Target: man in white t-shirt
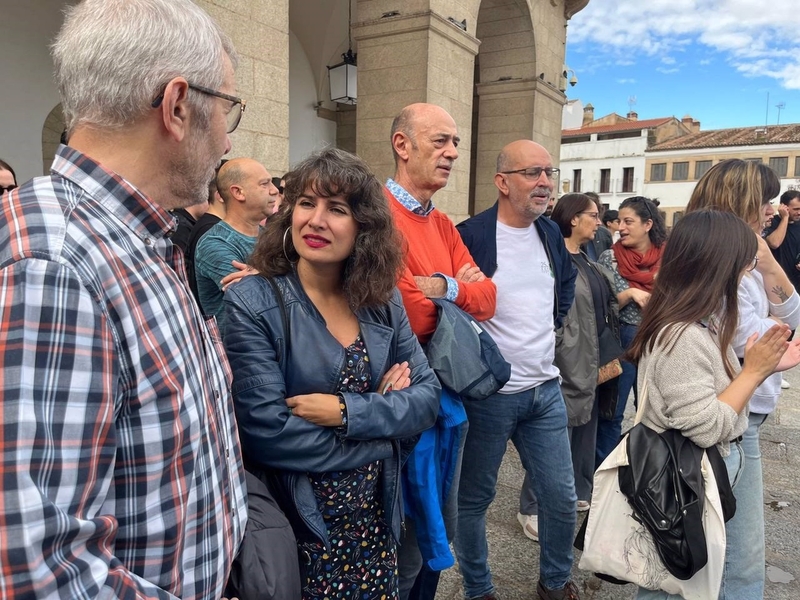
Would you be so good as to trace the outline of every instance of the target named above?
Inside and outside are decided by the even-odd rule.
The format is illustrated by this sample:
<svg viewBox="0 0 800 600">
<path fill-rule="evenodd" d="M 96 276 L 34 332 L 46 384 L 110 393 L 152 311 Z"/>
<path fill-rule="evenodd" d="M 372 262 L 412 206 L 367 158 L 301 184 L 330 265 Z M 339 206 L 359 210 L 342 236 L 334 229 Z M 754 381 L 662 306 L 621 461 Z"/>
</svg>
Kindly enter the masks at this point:
<svg viewBox="0 0 800 600">
<path fill-rule="evenodd" d="M 481 402 L 465 402 L 470 425 L 464 453 L 459 498 L 459 515 L 455 546 L 467 598 L 497 598 L 488 563 L 488 549 L 486 541 L 486 512 L 495 495 L 498 471 L 509 439 L 513 440 L 539 499 L 540 574 L 536 593 L 541 600 L 578 600 L 578 590 L 570 578 L 573 559 L 572 548 L 576 518 L 576 502 L 565 405 L 560 391 L 559 372 L 554 364 L 555 328 L 559 327 L 573 300 L 576 271 L 566 249 L 558 226 L 543 215 L 560 172 L 552 166 L 551 156 L 541 145 L 522 139 L 506 146 L 498 157 L 495 184 L 498 189 L 498 202 L 491 208 L 457 226 L 476 263 L 497 287 L 496 315 L 483 323 L 512 367 L 510 380 L 497 394 Z"/>
</svg>

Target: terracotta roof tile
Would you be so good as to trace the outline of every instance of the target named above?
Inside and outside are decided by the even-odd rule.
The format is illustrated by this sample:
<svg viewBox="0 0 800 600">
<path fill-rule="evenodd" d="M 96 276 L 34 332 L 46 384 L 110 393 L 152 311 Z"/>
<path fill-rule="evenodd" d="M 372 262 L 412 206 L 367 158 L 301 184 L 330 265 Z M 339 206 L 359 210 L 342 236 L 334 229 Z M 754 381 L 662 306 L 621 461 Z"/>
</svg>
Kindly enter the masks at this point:
<svg viewBox="0 0 800 600">
<path fill-rule="evenodd" d="M 664 150 L 669 150 L 752 145 L 760 145 L 790 143 L 800 143 L 800 124 L 789 124 L 764 127 L 748 127 L 702 131 L 682 136 L 659 144 L 649 148 L 648 152 Z"/>
<path fill-rule="evenodd" d="M 615 124 L 598 126 L 589 126 L 573 129 L 568 129 L 562 130 L 562 138 L 569 137 L 584 136 L 594 134 L 612 133 L 630 131 L 638 129 L 646 129 L 656 127 L 672 120 L 674 117 L 659 118 L 645 120 L 627 121 L 619 122 Z"/>
</svg>

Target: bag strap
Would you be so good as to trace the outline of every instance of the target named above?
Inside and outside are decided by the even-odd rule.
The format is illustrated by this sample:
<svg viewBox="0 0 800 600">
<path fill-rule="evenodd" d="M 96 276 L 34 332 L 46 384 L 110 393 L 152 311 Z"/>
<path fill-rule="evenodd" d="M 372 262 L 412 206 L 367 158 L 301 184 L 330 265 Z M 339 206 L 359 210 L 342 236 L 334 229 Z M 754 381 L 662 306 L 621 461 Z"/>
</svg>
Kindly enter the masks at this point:
<svg viewBox="0 0 800 600">
<path fill-rule="evenodd" d="M 285 341 L 284 344 L 283 354 L 281 362 L 284 369 L 286 368 L 287 360 L 289 354 L 290 342 L 290 328 L 287 310 L 286 308 L 283 294 L 273 278 L 261 275 L 270 285 L 272 288 L 280 309 L 284 336 Z"/>
<path fill-rule="evenodd" d="M 648 385 L 648 376 L 651 369 L 648 363 L 648 368 L 645 370 L 642 388 L 639 392 L 638 401 L 638 405 L 634 421 L 634 425 L 640 424 L 648 401 L 649 394 Z"/>
</svg>

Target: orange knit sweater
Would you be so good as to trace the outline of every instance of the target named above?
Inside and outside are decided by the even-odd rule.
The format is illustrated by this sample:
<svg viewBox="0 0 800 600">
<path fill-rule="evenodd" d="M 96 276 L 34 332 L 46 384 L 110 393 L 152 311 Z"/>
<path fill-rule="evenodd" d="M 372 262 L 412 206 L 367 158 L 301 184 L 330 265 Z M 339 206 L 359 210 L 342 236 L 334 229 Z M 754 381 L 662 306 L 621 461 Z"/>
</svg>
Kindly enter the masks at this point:
<svg viewBox="0 0 800 600">
<path fill-rule="evenodd" d="M 398 284 L 412 329 L 422 344 L 427 342 L 435 329 L 437 316 L 436 306 L 425 296 L 415 283 L 414 276 L 432 276 L 435 272 L 453 277 L 463 265 L 475 263 L 451 220 L 443 213 L 435 209 L 427 217 L 412 213 L 399 203 L 389 191 L 385 190 L 393 214 L 395 226 L 404 239 L 405 270 Z M 494 314 L 496 305 L 496 287 L 488 277 L 485 281 L 471 283 L 459 282 L 459 291 L 455 304 L 480 321 L 491 318 Z"/>
</svg>

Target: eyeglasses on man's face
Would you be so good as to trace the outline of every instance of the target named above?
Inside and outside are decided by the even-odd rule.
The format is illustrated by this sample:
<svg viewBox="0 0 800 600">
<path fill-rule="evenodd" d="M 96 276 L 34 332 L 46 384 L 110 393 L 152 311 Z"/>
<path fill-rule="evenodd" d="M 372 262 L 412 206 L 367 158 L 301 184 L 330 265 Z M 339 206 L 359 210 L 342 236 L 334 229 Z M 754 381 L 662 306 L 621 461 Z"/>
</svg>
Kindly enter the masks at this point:
<svg viewBox="0 0 800 600">
<path fill-rule="evenodd" d="M 538 180 L 543 172 L 547 175 L 548 180 L 552 181 L 558 177 L 560 173 L 559 168 L 543 167 L 531 167 L 527 168 L 508 171 L 501 171 L 500 174 L 522 174 L 526 179 L 533 180 Z"/>
<path fill-rule="evenodd" d="M 226 114 L 227 132 L 229 134 L 236 130 L 240 122 L 246 107 L 246 101 L 240 98 L 218 91 L 188 82 L 189 88 L 204 94 L 220 98 L 231 102 L 231 106 Z M 164 91 L 152 102 L 152 108 L 158 108 L 163 100 Z"/>
<path fill-rule="evenodd" d="M 2 195 L 6 193 L 6 192 L 10 193 L 10 192 L 18 187 L 16 184 L 11 184 L 7 186 L 0 186 L 0 195 Z"/>
</svg>

